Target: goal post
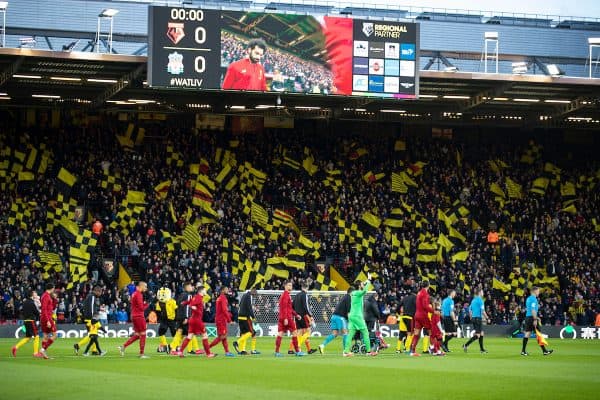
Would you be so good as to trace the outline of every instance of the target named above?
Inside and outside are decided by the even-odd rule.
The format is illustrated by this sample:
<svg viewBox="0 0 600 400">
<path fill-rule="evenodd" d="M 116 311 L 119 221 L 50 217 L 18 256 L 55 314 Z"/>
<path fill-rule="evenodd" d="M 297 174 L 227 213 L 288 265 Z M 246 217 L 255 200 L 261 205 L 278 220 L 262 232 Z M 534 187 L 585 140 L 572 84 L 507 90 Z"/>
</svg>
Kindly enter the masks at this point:
<svg viewBox="0 0 600 400">
<path fill-rule="evenodd" d="M 346 293 L 345 291 L 308 291 L 309 297 L 309 304 L 316 324 L 329 324 L 332 315 L 337 305 L 341 299 Z M 253 304 L 257 322 L 261 324 L 277 324 L 278 320 L 278 308 L 279 300 L 283 291 L 281 290 L 257 290 L 257 294 L 254 298 Z M 292 299 L 301 291 L 291 291 Z"/>
</svg>

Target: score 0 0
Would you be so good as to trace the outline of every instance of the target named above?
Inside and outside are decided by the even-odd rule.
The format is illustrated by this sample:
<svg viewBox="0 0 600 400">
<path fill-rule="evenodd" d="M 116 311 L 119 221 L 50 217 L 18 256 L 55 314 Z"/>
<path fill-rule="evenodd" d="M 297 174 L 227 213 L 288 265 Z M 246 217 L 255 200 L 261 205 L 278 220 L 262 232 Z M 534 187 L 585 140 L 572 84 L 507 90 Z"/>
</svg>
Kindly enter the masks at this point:
<svg viewBox="0 0 600 400">
<path fill-rule="evenodd" d="M 185 9 L 173 8 L 170 12 L 171 19 L 175 20 L 199 22 L 203 22 L 204 18 L 204 14 L 203 10 L 195 9 Z M 199 26 L 194 29 L 194 40 L 196 44 L 203 45 L 206 41 L 206 28 Z M 205 71 L 206 61 L 204 56 L 196 56 L 194 60 L 194 68 L 197 73 L 202 73 Z"/>
</svg>

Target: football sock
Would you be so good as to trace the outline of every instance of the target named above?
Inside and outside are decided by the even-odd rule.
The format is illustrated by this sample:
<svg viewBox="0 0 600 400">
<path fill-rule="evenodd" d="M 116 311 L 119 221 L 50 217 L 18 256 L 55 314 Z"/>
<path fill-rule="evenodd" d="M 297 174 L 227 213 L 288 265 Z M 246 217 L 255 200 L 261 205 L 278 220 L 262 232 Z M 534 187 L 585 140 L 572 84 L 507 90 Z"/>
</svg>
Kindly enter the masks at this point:
<svg viewBox="0 0 600 400">
<path fill-rule="evenodd" d="M 362 340 L 365 346 L 365 347 L 368 354 L 371 350 L 371 348 L 369 334 L 368 330 L 366 328 L 361 330 L 361 334 Z"/>
<path fill-rule="evenodd" d="M 50 338 L 45 341 L 42 342 L 42 348 L 45 350 L 51 346 L 53 344 L 54 340 L 55 339 Z"/>
<path fill-rule="evenodd" d="M 423 352 L 427 352 L 429 350 L 430 336 L 424 336 L 423 340 L 423 344 L 422 346 Z"/>
<path fill-rule="evenodd" d="M 16 349 L 18 349 L 30 341 L 30 338 L 23 338 L 15 345 Z"/>
<path fill-rule="evenodd" d="M 254 351 L 256 350 L 256 344 L 257 340 L 256 337 L 253 336 L 251 342 L 251 350 Z"/>
<path fill-rule="evenodd" d="M 140 338 L 139 337 L 138 335 L 133 335 L 123 344 L 123 348 L 126 348 Z"/>
<path fill-rule="evenodd" d="M 246 349 L 247 340 L 253 335 L 249 332 L 246 333 L 244 333 L 238 340 L 239 347 L 240 351 L 245 351 Z"/>
<path fill-rule="evenodd" d="M 335 339 L 336 336 L 332 334 L 329 334 L 326 338 L 323 343 L 323 346 L 325 346 L 331 342 L 331 341 Z"/>
<path fill-rule="evenodd" d="M 278 353 L 280 352 L 281 342 L 282 342 L 282 338 L 281 336 L 277 336 L 276 339 L 275 348 L 275 352 Z"/>
<path fill-rule="evenodd" d="M 90 337 L 88 336 L 90 335 L 86 336 L 79 341 L 78 344 L 79 347 L 82 348 L 90 342 Z"/>
<path fill-rule="evenodd" d="M 146 340 L 146 336 L 145 334 L 140 336 L 140 343 L 139 345 L 140 349 L 140 353 L 138 354 L 144 354 Z"/>
<path fill-rule="evenodd" d="M 37 354 L 39 352 L 40 340 L 39 336 L 35 336 L 34 338 L 33 347 L 33 354 Z"/>
<path fill-rule="evenodd" d="M 304 343 L 308 352 L 312 351 L 311 350 L 310 341 L 307 337 L 304 341 Z"/>
<path fill-rule="evenodd" d="M 190 341 L 190 339 L 186 337 L 187 338 L 184 338 L 182 343 L 181 344 L 181 352 L 185 352 L 185 348 L 186 348 Z"/>
<path fill-rule="evenodd" d="M 343 349 L 347 348 L 346 347 L 346 344 L 348 340 L 348 334 L 344 334 L 342 335 L 342 339 Z"/>
<path fill-rule="evenodd" d="M 298 339 L 297 336 L 293 336 L 292 338 L 292 342 L 294 347 L 295 352 L 298 353 L 300 351 L 298 343 Z"/>
<path fill-rule="evenodd" d="M 166 337 L 165 335 L 161 335 L 159 338 L 159 344 L 162 348 L 163 347 L 167 346 L 167 342 Z"/>
<path fill-rule="evenodd" d="M 484 351 L 484 347 L 483 342 L 484 339 L 483 336 L 480 336 L 479 339 L 480 350 L 483 351 Z"/>
<path fill-rule="evenodd" d="M 526 350 L 528 339 L 527 337 L 523 337 L 522 346 L 522 352 L 526 352 Z"/>
<path fill-rule="evenodd" d="M 223 346 L 226 353 L 227 353 L 231 352 L 229 351 L 229 347 L 227 338 L 224 338 L 222 341 Z"/>
<path fill-rule="evenodd" d="M 412 344 L 413 336 L 414 336 L 413 334 L 409 334 L 406 339 L 405 342 L 405 348 L 408 349 L 412 349 L 411 344 Z"/>
<path fill-rule="evenodd" d="M 171 346 L 172 349 L 176 349 L 181 343 L 182 337 L 182 333 L 179 331 L 177 331 L 174 338 L 172 339 Z"/>
<path fill-rule="evenodd" d="M 465 342 L 465 347 L 467 347 L 473 342 L 478 339 L 477 338 L 477 337 L 474 336 L 470 338 L 467 342 L 466 344 Z"/>
<path fill-rule="evenodd" d="M 419 336 L 417 335 L 412 335 L 412 340 L 410 345 L 411 353 L 415 353 L 417 344 L 418 344 L 419 338 Z"/>
<path fill-rule="evenodd" d="M 190 341 L 190 345 L 188 345 L 191 351 L 199 350 L 200 349 L 197 337 L 195 336 L 194 335 Z"/>
<path fill-rule="evenodd" d="M 210 344 L 211 349 L 213 347 L 221 341 L 221 338 L 220 337 L 216 337 Z"/>
<path fill-rule="evenodd" d="M 205 352 L 206 355 L 209 355 L 211 352 L 208 340 L 209 339 L 205 338 L 202 341 L 202 342 Z"/>
</svg>

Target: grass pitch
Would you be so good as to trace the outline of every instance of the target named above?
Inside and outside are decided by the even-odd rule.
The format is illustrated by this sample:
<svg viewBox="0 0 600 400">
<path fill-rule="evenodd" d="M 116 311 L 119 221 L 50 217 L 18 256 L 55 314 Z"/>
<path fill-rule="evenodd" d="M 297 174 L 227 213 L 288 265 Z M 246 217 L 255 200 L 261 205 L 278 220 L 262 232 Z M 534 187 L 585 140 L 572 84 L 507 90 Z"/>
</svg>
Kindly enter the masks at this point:
<svg viewBox="0 0 600 400">
<path fill-rule="evenodd" d="M 598 399 L 600 391 L 600 340 L 550 340 L 555 354 L 544 357 L 534 340 L 529 340 L 529 357 L 520 356 L 521 339 L 486 338 L 487 354 L 480 354 L 477 342 L 471 345 L 467 354 L 461 348 L 464 338 L 450 341 L 451 353 L 444 357 L 422 356 L 418 358 L 395 354 L 393 346 L 376 357 L 356 356 L 352 358 L 341 358 L 341 340 L 337 339 L 328 346 L 325 355 L 315 354 L 304 357 L 286 356 L 282 358 L 273 357 L 274 338 L 260 338 L 258 344 L 261 355 L 230 358 L 224 358 L 222 346 L 218 345 L 215 351 L 221 355 L 212 360 L 201 356 L 188 356 L 184 359 L 156 353 L 157 339 L 148 339 L 147 353 L 151 358 L 143 361 L 137 358 L 137 342 L 129 348 L 125 357 L 121 359 L 116 348 L 124 339 L 100 339 L 101 346 L 109 351 L 108 356 L 74 356 L 72 348 L 75 339 L 59 339 L 49 350 L 50 360 L 34 359 L 31 355 L 32 344 L 24 345 L 14 359 L 9 352 L 16 340 L 0 339 L 0 399 L 178 399 L 220 398 L 233 399 L 393 399 L 526 399 Z M 322 342 L 322 338 L 312 338 L 313 348 Z M 282 350 L 287 350 L 288 339 L 284 339 Z"/>
</svg>

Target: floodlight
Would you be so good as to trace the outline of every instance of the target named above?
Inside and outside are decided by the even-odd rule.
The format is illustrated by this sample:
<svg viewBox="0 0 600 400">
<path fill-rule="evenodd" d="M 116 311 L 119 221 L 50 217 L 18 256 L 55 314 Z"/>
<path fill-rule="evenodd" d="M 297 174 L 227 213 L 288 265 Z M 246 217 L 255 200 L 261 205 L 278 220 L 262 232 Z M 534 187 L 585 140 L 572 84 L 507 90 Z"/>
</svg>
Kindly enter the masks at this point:
<svg viewBox="0 0 600 400">
<path fill-rule="evenodd" d="M 588 44 L 591 45 L 600 45 L 600 37 L 595 37 L 597 38 L 588 38 Z"/>
<path fill-rule="evenodd" d="M 498 32 L 494 31 L 495 32 L 485 32 L 484 35 L 484 39 L 494 40 L 498 40 Z"/>
<path fill-rule="evenodd" d="M 545 65 L 548 74 L 552 76 L 558 76 L 563 75 L 566 73 L 564 71 L 559 68 L 556 64 L 546 64 L 546 67 Z"/>
<path fill-rule="evenodd" d="M 528 69 L 528 64 L 525 62 L 515 62 L 513 63 L 512 64 L 512 73 L 515 74 L 523 74 L 527 73 Z"/>
<path fill-rule="evenodd" d="M 7 1 L 0 1 L 0 11 L 5 11 L 7 9 L 8 3 Z"/>
<path fill-rule="evenodd" d="M 104 17 L 108 18 L 113 17 L 120 12 L 118 11 L 120 10 L 109 8 L 108 9 L 104 9 L 98 16 L 100 17 Z"/>
</svg>

